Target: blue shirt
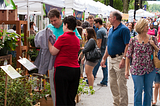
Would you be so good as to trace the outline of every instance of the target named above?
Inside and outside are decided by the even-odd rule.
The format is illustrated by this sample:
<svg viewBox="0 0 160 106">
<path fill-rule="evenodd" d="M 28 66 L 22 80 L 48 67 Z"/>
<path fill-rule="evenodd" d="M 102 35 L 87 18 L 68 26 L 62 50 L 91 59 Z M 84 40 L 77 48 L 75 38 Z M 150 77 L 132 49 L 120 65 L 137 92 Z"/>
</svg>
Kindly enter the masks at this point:
<svg viewBox="0 0 160 106">
<path fill-rule="evenodd" d="M 97 39 L 102 39 L 101 46 L 100 50 L 101 48 L 101 52 L 105 52 L 105 50 L 107 43 L 107 30 L 103 27 L 101 27 L 97 32 Z"/>
<path fill-rule="evenodd" d="M 128 28 L 124 25 L 121 23 L 120 23 L 118 27 L 115 29 L 113 28 L 115 27 L 110 28 L 108 37 L 107 46 L 108 54 L 110 55 L 114 55 L 119 54 L 124 52 L 124 51 L 127 43 L 128 45 L 130 38 L 130 32 Z"/>
<path fill-rule="evenodd" d="M 52 30 L 54 35 L 56 36 L 56 41 L 58 38 L 58 37 L 64 33 L 63 28 L 63 22 L 62 24 L 59 28 L 55 28 L 52 24 L 48 24 L 50 25 L 46 26 Z M 77 30 L 77 28 L 72 32 L 75 32 L 76 36 L 80 39 L 81 39 L 81 37 Z"/>
<path fill-rule="evenodd" d="M 160 51 L 159 49 L 157 56 L 158 54 L 158 58 L 160 61 Z"/>
<path fill-rule="evenodd" d="M 94 25 L 93 28 L 95 31 L 97 35 L 98 27 L 97 29 Z"/>
</svg>

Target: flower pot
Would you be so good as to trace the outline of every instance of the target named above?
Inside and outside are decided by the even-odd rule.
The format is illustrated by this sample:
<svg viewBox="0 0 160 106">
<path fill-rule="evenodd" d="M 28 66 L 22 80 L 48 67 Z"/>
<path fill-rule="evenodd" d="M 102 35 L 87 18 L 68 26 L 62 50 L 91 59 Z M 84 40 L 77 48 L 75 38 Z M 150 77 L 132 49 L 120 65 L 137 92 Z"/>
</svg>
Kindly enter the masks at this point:
<svg viewBox="0 0 160 106">
<path fill-rule="evenodd" d="M 81 93 L 80 93 L 76 95 L 75 100 L 76 103 L 80 102 L 81 98 Z"/>
<path fill-rule="evenodd" d="M 77 103 L 80 102 L 81 98 L 81 93 L 77 94 Z"/>
<path fill-rule="evenodd" d="M 36 59 L 36 57 L 31 57 L 31 61 L 35 61 Z"/>
<path fill-rule="evenodd" d="M 8 51 L 6 47 L 2 47 L 4 48 L 0 49 L 0 56 L 3 56 L 8 54 Z"/>
<path fill-rule="evenodd" d="M 51 97 L 47 97 L 47 101 L 45 98 L 41 98 L 40 101 L 40 106 L 53 106 L 53 102 Z"/>
</svg>

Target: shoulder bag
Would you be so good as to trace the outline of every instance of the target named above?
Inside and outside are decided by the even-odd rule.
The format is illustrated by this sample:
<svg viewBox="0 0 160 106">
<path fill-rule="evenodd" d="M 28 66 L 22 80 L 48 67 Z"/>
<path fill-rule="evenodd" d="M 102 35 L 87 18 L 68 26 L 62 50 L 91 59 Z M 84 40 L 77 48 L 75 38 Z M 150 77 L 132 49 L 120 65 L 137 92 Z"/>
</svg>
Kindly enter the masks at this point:
<svg viewBox="0 0 160 106">
<path fill-rule="evenodd" d="M 86 53 L 85 54 L 86 61 L 87 60 L 92 62 L 98 60 L 102 58 L 101 51 L 98 47 L 95 41 L 95 48 Z"/>
<path fill-rule="evenodd" d="M 160 60 L 159 60 L 157 55 L 158 51 L 157 53 L 154 49 L 153 52 L 153 59 L 155 67 L 156 68 L 160 68 Z M 151 40 L 153 40 L 155 42 L 154 38 L 153 37 L 152 35 Z"/>
</svg>

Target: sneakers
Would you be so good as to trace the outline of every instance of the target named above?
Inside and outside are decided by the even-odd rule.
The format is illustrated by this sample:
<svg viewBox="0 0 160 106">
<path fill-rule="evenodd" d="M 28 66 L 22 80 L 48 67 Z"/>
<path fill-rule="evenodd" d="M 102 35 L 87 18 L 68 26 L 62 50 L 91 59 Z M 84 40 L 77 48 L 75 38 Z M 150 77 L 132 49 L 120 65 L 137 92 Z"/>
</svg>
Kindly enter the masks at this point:
<svg viewBox="0 0 160 106">
<path fill-rule="evenodd" d="M 107 87 L 107 85 L 99 83 L 98 82 L 97 86 Z"/>
</svg>

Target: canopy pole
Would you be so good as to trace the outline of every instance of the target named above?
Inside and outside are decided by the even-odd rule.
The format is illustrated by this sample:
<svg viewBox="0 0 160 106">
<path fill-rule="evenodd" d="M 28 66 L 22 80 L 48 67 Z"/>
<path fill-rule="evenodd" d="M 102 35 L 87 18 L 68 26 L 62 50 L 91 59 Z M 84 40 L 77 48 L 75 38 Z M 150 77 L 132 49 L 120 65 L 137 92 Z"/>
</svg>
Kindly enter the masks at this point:
<svg viewBox="0 0 160 106">
<path fill-rule="evenodd" d="M 28 0 L 27 1 L 27 21 L 28 25 L 29 37 L 30 35 L 30 20 L 29 9 L 29 5 Z"/>
<path fill-rule="evenodd" d="M 40 30 L 44 29 L 43 28 L 43 2 L 41 2 L 41 16 L 40 27 L 41 25 Z"/>
</svg>

